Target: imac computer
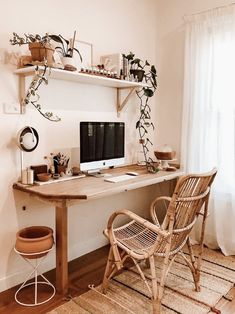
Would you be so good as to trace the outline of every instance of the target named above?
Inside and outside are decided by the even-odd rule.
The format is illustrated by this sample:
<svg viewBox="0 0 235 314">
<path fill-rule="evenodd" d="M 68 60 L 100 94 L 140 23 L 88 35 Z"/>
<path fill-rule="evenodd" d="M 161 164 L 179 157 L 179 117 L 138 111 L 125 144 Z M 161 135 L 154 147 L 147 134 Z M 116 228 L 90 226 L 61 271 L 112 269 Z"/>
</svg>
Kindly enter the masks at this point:
<svg viewBox="0 0 235 314">
<path fill-rule="evenodd" d="M 80 122 L 80 171 L 88 171 L 88 173 L 99 173 L 102 168 L 106 168 L 120 165 L 124 163 L 125 130 L 125 126 L 124 122 Z"/>
</svg>

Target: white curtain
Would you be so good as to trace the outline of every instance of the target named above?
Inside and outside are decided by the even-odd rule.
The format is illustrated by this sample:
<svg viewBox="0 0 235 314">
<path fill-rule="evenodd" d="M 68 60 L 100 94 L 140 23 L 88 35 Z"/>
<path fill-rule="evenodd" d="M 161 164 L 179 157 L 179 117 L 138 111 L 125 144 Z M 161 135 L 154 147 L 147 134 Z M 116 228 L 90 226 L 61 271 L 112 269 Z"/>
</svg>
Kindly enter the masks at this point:
<svg viewBox="0 0 235 314">
<path fill-rule="evenodd" d="M 210 214 L 207 224 L 205 242 L 211 248 L 220 248 L 225 255 L 235 255 L 235 249 L 235 4 L 230 6 L 218 8 L 207 12 L 186 17 L 185 62 L 184 97 L 182 129 L 182 162 L 186 172 L 202 172 L 211 170 L 215 166 L 219 169 L 210 197 Z M 198 237 L 199 229 L 196 227 L 195 236 Z"/>
</svg>

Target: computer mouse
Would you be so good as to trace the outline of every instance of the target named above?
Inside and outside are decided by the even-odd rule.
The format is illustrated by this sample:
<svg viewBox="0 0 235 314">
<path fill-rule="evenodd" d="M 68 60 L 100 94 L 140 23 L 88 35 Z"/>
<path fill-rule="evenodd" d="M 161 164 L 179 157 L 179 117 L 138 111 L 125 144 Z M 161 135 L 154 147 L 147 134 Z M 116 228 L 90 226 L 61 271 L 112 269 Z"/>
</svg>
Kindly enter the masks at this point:
<svg viewBox="0 0 235 314">
<path fill-rule="evenodd" d="M 131 172 L 126 172 L 127 175 L 137 176 L 140 175 L 136 172 L 129 171 Z"/>
</svg>

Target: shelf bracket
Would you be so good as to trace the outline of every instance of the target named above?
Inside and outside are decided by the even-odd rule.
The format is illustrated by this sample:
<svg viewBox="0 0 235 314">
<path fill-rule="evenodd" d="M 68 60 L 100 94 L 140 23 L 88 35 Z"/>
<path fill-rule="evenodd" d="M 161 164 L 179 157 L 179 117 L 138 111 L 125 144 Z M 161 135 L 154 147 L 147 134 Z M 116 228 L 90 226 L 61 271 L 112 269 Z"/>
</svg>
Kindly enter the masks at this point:
<svg viewBox="0 0 235 314">
<path fill-rule="evenodd" d="M 24 102 L 25 96 L 25 76 L 21 75 L 18 78 L 19 90 L 18 88 L 19 92 L 19 97 L 20 109 L 20 113 L 23 114 L 25 113 L 25 106 Z"/>
<path fill-rule="evenodd" d="M 18 95 L 20 106 L 20 113 L 23 114 L 24 114 L 26 110 L 25 106 L 24 101 L 26 94 L 26 79 L 25 81 L 26 76 L 33 76 L 35 72 L 33 71 L 31 71 L 27 73 L 27 75 L 22 74 L 18 74 L 18 91 L 19 89 Z"/>
<path fill-rule="evenodd" d="M 121 88 L 117 88 L 117 114 L 119 118 L 120 114 L 120 113 L 127 103 L 129 99 L 130 98 L 137 88 L 135 87 L 123 87 Z M 129 91 L 128 95 L 127 95 L 123 101 L 121 101 L 121 91 L 126 89 L 130 90 Z"/>
</svg>

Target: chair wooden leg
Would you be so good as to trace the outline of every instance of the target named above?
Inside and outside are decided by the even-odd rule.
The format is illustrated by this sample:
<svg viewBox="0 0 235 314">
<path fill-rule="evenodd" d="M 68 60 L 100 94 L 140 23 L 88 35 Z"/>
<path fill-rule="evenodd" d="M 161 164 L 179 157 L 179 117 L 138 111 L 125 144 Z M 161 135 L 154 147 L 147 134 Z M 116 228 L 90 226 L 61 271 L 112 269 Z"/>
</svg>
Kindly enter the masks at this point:
<svg viewBox="0 0 235 314">
<path fill-rule="evenodd" d="M 190 238 L 187 239 L 187 244 L 189 252 L 189 253 L 191 264 L 190 270 L 191 270 L 195 285 L 195 289 L 198 293 L 200 290 L 200 270 L 198 274 L 198 271 L 196 265 L 196 260 L 193 252 L 192 245 L 191 246 Z"/>
<path fill-rule="evenodd" d="M 198 256 L 196 267 L 197 284 L 199 288 L 199 290 L 196 289 L 197 291 L 200 291 L 200 273 L 201 267 L 202 257 L 204 246 L 204 236 L 205 232 L 206 220 L 208 216 L 208 210 L 209 194 L 205 202 L 204 209 L 203 219 L 202 224 L 201 231 L 200 244 Z"/>
<path fill-rule="evenodd" d="M 157 281 L 155 265 L 154 256 L 150 256 L 149 259 L 149 264 L 151 273 L 152 287 L 152 300 L 153 310 L 153 314 L 160 314 L 161 312 L 161 301 L 158 297 L 158 292 Z"/>
<path fill-rule="evenodd" d="M 150 268 L 150 264 L 149 259 L 146 259 L 145 262 L 145 266 L 148 270 Z"/>
<path fill-rule="evenodd" d="M 112 247 L 110 247 L 109 253 L 106 266 L 104 275 L 101 290 L 101 292 L 105 294 L 108 287 L 109 282 L 110 278 L 110 274 L 111 274 L 115 265 L 114 262 L 114 257 Z"/>
</svg>

